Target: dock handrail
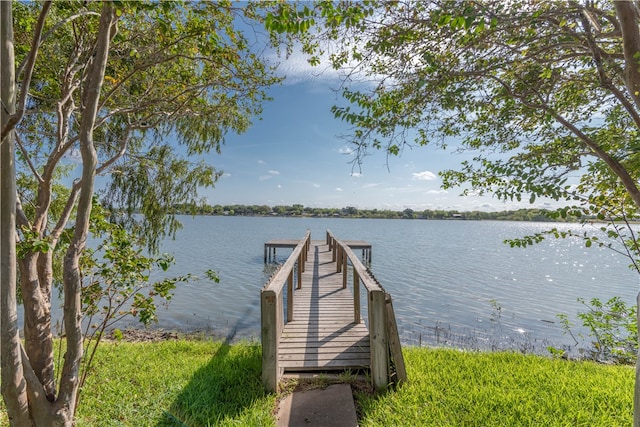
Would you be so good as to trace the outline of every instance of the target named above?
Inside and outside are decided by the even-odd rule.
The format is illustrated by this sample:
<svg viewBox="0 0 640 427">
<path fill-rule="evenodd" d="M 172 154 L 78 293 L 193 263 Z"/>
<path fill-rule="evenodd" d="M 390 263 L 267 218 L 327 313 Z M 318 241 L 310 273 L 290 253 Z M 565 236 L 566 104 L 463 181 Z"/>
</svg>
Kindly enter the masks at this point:
<svg viewBox="0 0 640 427">
<path fill-rule="evenodd" d="M 347 244 L 336 238 L 331 231 L 327 230 L 326 237 L 329 248 L 333 250 L 333 258 L 336 262 L 336 272 L 343 272 L 343 288 L 347 288 L 348 278 L 348 264 L 350 260 L 353 270 L 354 322 L 359 324 L 361 320 L 360 299 L 360 282 L 365 288 L 367 293 L 368 309 L 368 323 L 370 334 L 371 373 L 374 386 L 379 389 L 387 386 L 389 381 L 390 353 L 393 356 L 398 382 L 406 381 L 406 373 L 393 311 L 391 296 L 386 292 L 373 275 L 364 265 Z"/>
<path fill-rule="evenodd" d="M 293 276 L 294 268 L 297 263 L 297 287 L 301 288 L 302 274 L 307 258 L 311 239 L 310 230 L 307 230 L 305 236 L 297 245 L 287 260 L 269 280 L 261 292 L 261 322 L 263 377 L 263 381 L 271 390 L 276 390 L 278 381 L 282 373 L 278 364 L 279 356 L 278 342 L 284 327 L 284 311 L 283 292 L 285 281 L 287 284 L 287 322 L 293 321 L 293 310 L 294 294 L 293 285 L 294 281 Z"/>
</svg>

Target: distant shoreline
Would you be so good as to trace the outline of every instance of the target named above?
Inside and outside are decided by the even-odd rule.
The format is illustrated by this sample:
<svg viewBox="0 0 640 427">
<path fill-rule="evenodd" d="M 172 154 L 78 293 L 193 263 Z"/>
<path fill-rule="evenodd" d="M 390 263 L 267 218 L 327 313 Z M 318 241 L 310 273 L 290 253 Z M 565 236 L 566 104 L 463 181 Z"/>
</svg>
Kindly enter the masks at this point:
<svg viewBox="0 0 640 427">
<path fill-rule="evenodd" d="M 409 208 L 402 211 L 371 209 L 358 209 L 354 207 L 338 208 L 313 208 L 295 204 L 290 206 L 242 205 L 199 205 L 184 205 L 176 206 L 174 213 L 187 215 L 210 216 L 238 216 L 261 217 L 290 217 L 313 218 L 352 218 L 361 219 L 365 218 L 388 219 L 443 220 L 489 220 L 512 221 L 547 222 L 578 222 L 585 219 L 600 222 L 595 218 L 579 218 L 568 215 L 564 218 L 554 211 L 539 209 L 523 209 L 494 212 L 477 211 L 431 210 L 415 211 Z"/>
</svg>

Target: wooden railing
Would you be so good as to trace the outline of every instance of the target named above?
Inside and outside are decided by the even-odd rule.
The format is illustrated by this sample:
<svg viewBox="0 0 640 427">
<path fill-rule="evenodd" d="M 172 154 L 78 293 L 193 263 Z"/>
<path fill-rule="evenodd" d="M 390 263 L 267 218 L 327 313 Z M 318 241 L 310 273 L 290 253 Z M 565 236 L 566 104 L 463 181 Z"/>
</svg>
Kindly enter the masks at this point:
<svg viewBox="0 0 640 427">
<path fill-rule="evenodd" d="M 283 266 L 275 273 L 261 292 L 261 324 L 263 379 L 264 384 L 270 389 L 276 391 L 279 379 L 282 374 L 282 370 L 278 363 L 279 357 L 279 343 L 284 325 L 284 285 L 287 284 L 287 307 L 286 312 L 287 322 L 293 321 L 294 285 L 294 268 L 297 264 L 297 286 L 300 287 L 302 282 L 302 274 L 308 255 L 311 237 L 309 229 L 297 245 Z"/>
<path fill-rule="evenodd" d="M 354 322 L 358 323 L 362 321 L 360 303 L 360 282 L 364 287 L 367 293 L 368 319 L 368 325 L 370 337 L 370 368 L 373 385 L 377 389 L 383 388 L 388 385 L 393 365 L 397 382 L 406 381 L 406 373 L 391 297 L 383 288 L 348 245 L 334 237 L 330 230 L 326 232 L 326 241 L 333 253 L 332 257 L 336 264 L 336 270 L 343 273 L 343 288 L 347 288 L 348 280 L 348 262 L 350 261 L 353 269 Z"/>
</svg>

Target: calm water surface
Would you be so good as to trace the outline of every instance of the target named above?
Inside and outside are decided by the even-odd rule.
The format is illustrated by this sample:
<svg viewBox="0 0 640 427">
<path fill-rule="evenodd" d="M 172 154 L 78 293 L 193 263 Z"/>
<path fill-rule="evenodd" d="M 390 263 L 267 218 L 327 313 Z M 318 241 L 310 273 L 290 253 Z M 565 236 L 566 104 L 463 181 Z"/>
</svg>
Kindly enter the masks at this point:
<svg viewBox="0 0 640 427">
<path fill-rule="evenodd" d="M 576 300 L 580 297 L 606 299 L 619 295 L 632 304 L 638 289 L 638 275 L 629 270 L 627 259 L 606 249 L 584 247 L 584 243 L 576 240 L 551 240 L 526 249 L 512 248 L 503 243 L 504 239 L 521 237 L 556 226 L 563 229 L 579 229 L 581 225 L 492 221 L 437 221 L 317 218 L 207 217 L 181 217 L 184 226 L 175 239 L 163 242 L 162 251 L 175 255 L 176 264 L 170 271 L 171 275 L 190 273 L 200 274 L 209 268 L 218 271 L 221 282 L 216 284 L 204 279 L 180 286 L 168 309 L 159 311 L 159 327 L 185 330 L 208 329 L 237 338 L 258 338 L 260 317 L 259 294 L 270 273 L 263 264 L 263 243 L 271 239 L 299 239 L 310 228 L 313 240 L 323 240 L 328 227 L 341 240 L 368 240 L 373 246 L 372 271 L 392 297 L 402 341 L 406 344 L 428 344 L 461 345 L 474 348 L 510 348 L 526 350 L 551 344 L 557 346 L 573 344 L 573 340 L 563 333 L 555 314 L 566 313 L 572 318 L 583 308 Z M 278 250 L 278 261 L 283 262 L 291 250 Z"/>
</svg>

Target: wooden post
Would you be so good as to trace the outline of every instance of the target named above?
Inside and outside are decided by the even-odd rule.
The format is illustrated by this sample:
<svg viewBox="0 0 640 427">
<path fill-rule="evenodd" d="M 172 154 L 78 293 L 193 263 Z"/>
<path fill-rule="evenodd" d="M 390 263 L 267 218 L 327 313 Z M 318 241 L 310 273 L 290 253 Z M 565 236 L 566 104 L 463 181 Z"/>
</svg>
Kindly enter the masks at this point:
<svg viewBox="0 0 640 427">
<path fill-rule="evenodd" d="M 292 269 L 288 276 L 287 285 L 287 322 L 291 322 L 293 319 L 294 292 L 293 285 L 293 271 Z"/>
<path fill-rule="evenodd" d="M 359 275 L 355 267 L 353 270 L 353 285 L 354 307 L 354 323 L 360 323 L 361 319 L 360 295 L 359 281 Z"/>
<path fill-rule="evenodd" d="M 344 252 L 343 250 L 343 289 L 347 289 L 347 281 L 348 267 L 347 269 L 348 263 L 348 257 L 345 250 Z"/>
<path fill-rule="evenodd" d="M 264 262 L 266 265 L 267 261 L 267 252 L 268 250 L 267 245 L 265 242 L 264 249 Z"/>
<path fill-rule="evenodd" d="M 302 254 L 301 254 L 298 259 L 297 266 L 297 289 L 301 289 L 302 287 L 302 273 L 304 269 L 304 258 Z"/>
<path fill-rule="evenodd" d="M 383 290 L 373 290 L 369 292 L 368 310 L 369 314 L 370 346 L 371 366 L 371 373 L 373 384 L 376 389 L 380 389 L 385 388 L 388 384 L 388 369 L 389 365 L 388 354 L 388 342 L 386 336 L 386 325 L 385 316 L 386 312 L 385 293 Z"/>
<path fill-rule="evenodd" d="M 305 242 L 300 255 L 300 259 L 302 260 L 302 267 L 301 272 L 305 270 L 304 262 L 305 263 L 308 257 L 308 255 L 310 239 L 307 239 Z"/>
<path fill-rule="evenodd" d="M 396 380 L 398 384 L 400 384 L 407 381 L 407 375 L 399 336 L 397 326 L 396 320 L 393 308 L 392 299 L 390 294 L 385 294 L 387 322 L 387 334 L 389 341 L 390 352 L 392 357 L 396 372 Z"/>
<path fill-rule="evenodd" d="M 336 244 L 336 260 L 335 258 L 336 266 L 336 272 L 341 272 L 342 264 L 343 249 L 341 245 Z"/>
<path fill-rule="evenodd" d="M 261 328 L 262 350 L 262 377 L 263 383 L 266 389 L 271 392 L 276 392 L 280 374 L 278 363 L 278 353 L 279 335 L 278 337 L 279 324 L 277 308 L 277 294 L 272 290 L 262 290 L 261 295 Z"/>
</svg>

